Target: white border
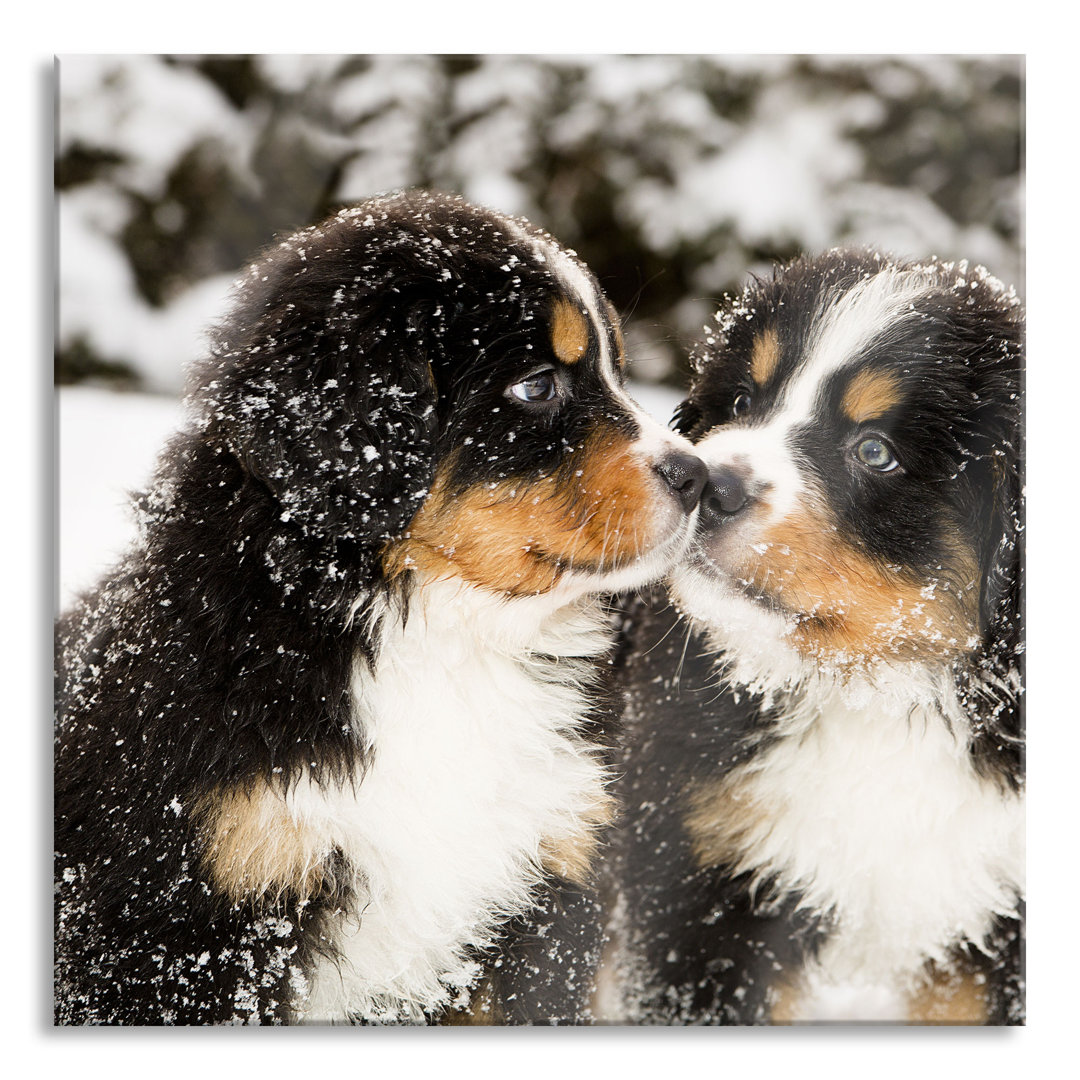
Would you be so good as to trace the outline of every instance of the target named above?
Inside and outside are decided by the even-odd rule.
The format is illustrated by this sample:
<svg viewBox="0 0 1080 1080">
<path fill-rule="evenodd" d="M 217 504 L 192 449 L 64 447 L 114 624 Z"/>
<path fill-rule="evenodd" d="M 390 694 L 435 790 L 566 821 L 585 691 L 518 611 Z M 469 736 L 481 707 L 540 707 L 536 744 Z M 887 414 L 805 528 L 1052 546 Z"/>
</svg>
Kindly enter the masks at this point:
<svg viewBox="0 0 1080 1080">
<path fill-rule="evenodd" d="M 658 7 L 594 10 L 577 2 L 511 7 L 504 3 L 375 5 L 337 3 L 258 7 L 208 2 L 70 5 L 59 0 L 8 16 L 4 62 L 5 166 L 3 171 L 6 401 L 6 563 L 5 674 L 20 674 L 5 717 L 4 791 L 8 845 L 4 917 L 9 945 L 3 989 L 8 1058 L 16 1068 L 76 1078 L 144 1076 L 147 1071 L 249 1076 L 301 1069 L 308 1075 L 431 1067 L 441 1076 L 670 1076 L 684 1069 L 719 1074 L 909 1077 L 916 1068 L 932 1078 L 956 1075 L 978 1078 L 1054 1075 L 1074 1054 L 1076 941 L 1073 881 L 1076 817 L 1071 797 L 1078 765 L 1075 668 L 1075 420 L 1079 358 L 1065 319 L 1075 319 L 1071 260 L 1077 250 L 1075 167 L 1066 157 L 1074 144 L 1075 58 L 1062 16 L 1047 5 L 907 3 L 871 10 L 865 4 L 718 6 L 668 0 Z M 42 737 L 48 691 L 42 673 L 50 612 L 41 611 L 50 559 L 46 512 L 50 499 L 48 400 L 37 365 L 49 351 L 46 222 L 50 204 L 44 87 L 53 52 L 320 51 L 347 43 L 357 51 L 432 52 L 1025 52 L 1028 56 L 1030 365 L 1028 408 L 1030 440 L 1029 585 L 1032 921 L 1029 933 L 1030 1027 L 1016 1031 L 863 1029 L 663 1031 L 640 1029 L 480 1033 L 354 1031 L 289 1033 L 260 1037 L 253 1032 L 52 1032 L 41 1017 L 50 897 L 41 890 L 43 829 L 26 826 L 26 813 L 48 810 L 48 745 Z M 195 1037 L 202 1044 L 179 1056 L 173 1043 Z M 1042 26 L 1050 44 L 1036 43 L 1035 26 Z M 866 29 L 875 10 L 881 27 Z"/>
</svg>

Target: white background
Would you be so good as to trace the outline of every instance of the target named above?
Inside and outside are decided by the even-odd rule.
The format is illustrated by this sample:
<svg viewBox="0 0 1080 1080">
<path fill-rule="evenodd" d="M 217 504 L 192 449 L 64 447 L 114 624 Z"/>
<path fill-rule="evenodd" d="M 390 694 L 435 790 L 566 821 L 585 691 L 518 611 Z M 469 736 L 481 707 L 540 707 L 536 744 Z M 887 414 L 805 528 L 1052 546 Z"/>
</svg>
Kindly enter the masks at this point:
<svg viewBox="0 0 1080 1080">
<path fill-rule="evenodd" d="M 2 72 L 5 94 L 5 329 L 2 355 L 8 371 L 4 531 L 7 574 L 4 671 L 9 686 L 4 778 L 7 871 L 3 916 L 8 931 L 3 998 L 8 1066 L 13 1075 L 130 1077 L 382 1074 L 493 1077 L 845 1076 L 960 1078 L 1057 1076 L 1075 1068 L 1077 1015 L 1076 860 L 1078 744 L 1076 691 L 1075 474 L 1078 363 L 1071 264 L 1076 251 L 1075 34 L 1061 5 L 902 3 L 762 4 L 746 10 L 676 2 L 602 12 L 579 4 L 393 5 L 389 10 L 356 4 L 230 5 L 189 1 L 179 6 L 55 3 L 7 12 Z M 336 1031 L 54 1032 L 49 1025 L 49 644 L 54 582 L 54 443 L 49 364 L 51 324 L 50 57 L 53 52 L 314 51 L 344 43 L 361 51 L 1023 51 L 1028 53 L 1029 181 L 1029 666 L 1031 926 L 1029 932 L 1029 1027 L 1010 1031 L 860 1029 L 663 1031 L 618 1029 L 562 1032 Z"/>
</svg>

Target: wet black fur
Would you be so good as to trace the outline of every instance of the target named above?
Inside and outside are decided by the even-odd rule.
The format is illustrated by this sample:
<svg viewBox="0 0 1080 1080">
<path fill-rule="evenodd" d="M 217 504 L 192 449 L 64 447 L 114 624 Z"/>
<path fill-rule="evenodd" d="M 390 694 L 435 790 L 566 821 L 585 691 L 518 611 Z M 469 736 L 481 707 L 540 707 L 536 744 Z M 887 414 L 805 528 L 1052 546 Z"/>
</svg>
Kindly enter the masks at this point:
<svg viewBox="0 0 1080 1080">
<path fill-rule="evenodd" d="M 348 874 L 330 874 L 324 893 L 299 910 L 295 896 L 256 906 L 231 905 L 207 880 L 191 810 L 202 795 L 276 776 L 293 783 L 304 768 L 319 782 L 341 782 L 364 769 L 348 693 L 354 658 L 374 656 L 371 598 L 386 588 L 379 553 L 404 529 L 426 495 L 437 462 L 456 450 L 454 482 L 463 486 L 497 476 L 535 477 L 568 468 L 566 447 L 579 446 L 600 412 L 616 427 L 632 421 L 611 411 L 589 354 L 575 369 L 575 399 L 584 406 L 525 421 L 506 403 L 505 388 L 550 354 L 547 314 L 555 292 L 552 274 L 529 258 L 500 218 L 455 199 L 415 194 L 373 202 L 272 247 L 249 270 L 190 396 L 194 419 L 169 445 L 139 509 L 141 540 L 117 570 L 75 605 L 56 627 L 56 1021 L 65 1024 L 183 1024 L 290 1021 L 294 974 L 307 970 L 320 949 L 324 914 L 348 903 Z M 530 1002 L 519 984 L 513 1018 L 575 1018 L 584 1001 L 550 1003 L 541 989 Z"/>
<path fill-rule="evenodd" d="M 722 659 L 672 606 L 664 589 L 626 607 L 617 675 L 623 695 L 619 793 L 625 811 L 613 844 L 610 875 L 622 897 L 616 923 L 624 925 L 640 1021 L 650 1023 L 768 1024 L 771 986 L 786 972 L 798 972 L 829 932 L 828 923 L 797 909 L 797 895 L 774 901 L 766 887 L 751 893 L 747 876 L 733 876 L 722 866 L 699 868 L 683 823 L 688 810 L 683 793 L 720 778 L 767 744 L 770 721 L 784 705 L 782 698 L 766 708 L 761 698 L 723 681 Z M 945 556 L 949 528 L 973 543 L 980 563 L 980 641 L 951 671 L 974 733 L 972 751 L 975 768 L 1009 790 L 1023 786 L 1023 710 L 1022 311 L 981 282 L 959 291 L 949 287 L 960 272 L 942 271 L 942 288 L 918 307 L 925 316 L 871 349 L 865 362 L 895 371 L 914 395 L 915 410 L 874 422 L 895 435 L 908 476 L 884 498 L 864 489 L 837 456 L 841 433 L 833 426 L 816 445 L 810 435 L 800 445 L 807 467 L 817 470 L 848 534 L 875 556 L 907 568 L 914 580 Z M 823 286 L 848 286 L 880 265 L 875 255 L 836 253 L 786 267 L 771 280 L 757 281 L 731 306 L 738 316 L 697 350 L 693 383 L 674 424 L 694 441 L 733 417 L 732 403 L 739 392 L 753 393 L 753 410 L 767 410 L 799 359 L 801 343 Z M 998 921 L 986 956 L 968 949 L 962 963 L 987 977 L 990 1024 L 1023 1023 L 1023 917 Z M 749 379 L 749 356 L 753 337 L 764 325 L 778 328 L 781 364 L 763 390 Z M 834 415 L 840 389 L 827 403 L 825 415 Z"/>
</svg>

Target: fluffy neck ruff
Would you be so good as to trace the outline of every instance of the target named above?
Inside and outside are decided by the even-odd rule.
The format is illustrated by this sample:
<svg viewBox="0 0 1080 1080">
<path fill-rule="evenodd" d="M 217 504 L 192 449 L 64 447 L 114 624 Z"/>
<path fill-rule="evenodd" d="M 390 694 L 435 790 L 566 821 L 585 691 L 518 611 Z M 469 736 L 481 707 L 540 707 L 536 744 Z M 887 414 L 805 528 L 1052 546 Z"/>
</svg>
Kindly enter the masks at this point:
<svg viewBox="0 0 1080 1080">
<path fill-rule="evenodd" d="M 750 759 L 705 791 L 695 812 L 711 831 L 699 856 L 750 874 L 758 888 L 799 896 L 801 905 L 821 917 L 832 930 L 810 974 L 810 988 L 825 989 L 855 982 L 909 991 L 929 960 L 947 966 L 951 950 L 966 942 L 982 948 L 997 916 L 1014 916 L 1024 889 L 1024 797 L 999 778 L 979 774 L 971 752 L 973 734 L 947 666 L 893 661 L 836 670 L 806 661 L 765 625 L 772 617 L 746 604 L 735 604 L 730 618 L 705 630 L 731 688 L 761 697 L 762 722 Z"/>
<path fill-rule="evenodd" d="M 507 601 L 456 581 L 423 583 L 412 593 L 406 613 L 388 601 L 378 615 L 378 647 L 374 661 L 357 658 L 352 685 L 356 729 L 365 743 L 365 772 L 353 784 L 328 789 L 303 781 L 288 797 L 291 813 L 342 853 L 353 870 L 355 907 L 336 916 L 330 926 L 332 956 L 317 968 L 299 1018 L 313 1023 L 360 1019 L 380 1022 L 420 1021 L 444 1008 L 464 1003 L 480 972 L 474 953 L 492 943 L 504 919 L 529 909 L 534 888 L 549 870 L 572 879 L 586 875 L 598 825 L 611 815 L 604 768 L 581 730 L 587 718 L 591 661 L 609 646 L 602 610 L 592 599 L 559 604 L 550 598 Z"/>
</svg>

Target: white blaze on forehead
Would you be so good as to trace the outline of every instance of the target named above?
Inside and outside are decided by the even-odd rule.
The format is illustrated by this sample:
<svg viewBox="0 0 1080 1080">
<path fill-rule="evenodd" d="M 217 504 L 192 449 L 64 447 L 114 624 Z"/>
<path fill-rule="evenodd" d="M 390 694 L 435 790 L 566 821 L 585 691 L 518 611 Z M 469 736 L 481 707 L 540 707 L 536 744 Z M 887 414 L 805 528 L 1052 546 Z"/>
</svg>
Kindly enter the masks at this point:
<svg viewBox="0 0 1080 1080">
<path fill-rule="evenodd" d="M 824 382 L 833 373 L 856 360 L 874 342 L 887 337 L 891 329 L 907 319 L 918 317 L 911 304 L 927 290 L 927 278 L 918 272 L 887 269 L 861 281 L 852 288 L 842 292 L 830 291 L 824 296 L 802 352 L 804 359 L 783 392 L 776 413 L 783 418 L 783 426 L 788 429 L 809 419 Z"/>
</svg>

